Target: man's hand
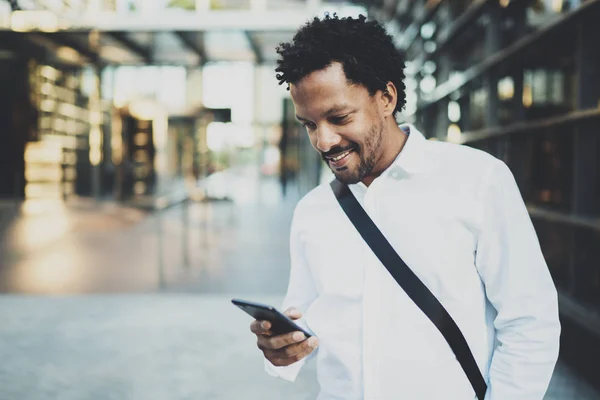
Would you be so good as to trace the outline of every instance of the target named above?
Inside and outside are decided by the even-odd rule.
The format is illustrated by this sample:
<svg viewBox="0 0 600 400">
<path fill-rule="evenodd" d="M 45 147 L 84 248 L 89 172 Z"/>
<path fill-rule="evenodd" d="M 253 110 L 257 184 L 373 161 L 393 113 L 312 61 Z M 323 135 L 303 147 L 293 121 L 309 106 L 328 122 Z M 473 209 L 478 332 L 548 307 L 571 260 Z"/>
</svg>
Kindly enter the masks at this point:
<svg viewBox="0 0 600 400">
<path fill-rule="evenodd" d="M 313 336 L 307 339 L 303 333 L 298 331 L 276 336 L 272 336 L 270 329 L 272 324 L 268 321 L 264 321 L 254 320 L 250 328 L 252 332 L 256 334 L 258 348 L 263 351 L 265 358 L 271 362 L 274 366 L 287 366 L 296 362 L 302 359 L 311 353 L 318 345 L 318 339 Z M 292 307 L 283 313 L 293 320 L 300 319 L 303 315 Z"/>
</svg>

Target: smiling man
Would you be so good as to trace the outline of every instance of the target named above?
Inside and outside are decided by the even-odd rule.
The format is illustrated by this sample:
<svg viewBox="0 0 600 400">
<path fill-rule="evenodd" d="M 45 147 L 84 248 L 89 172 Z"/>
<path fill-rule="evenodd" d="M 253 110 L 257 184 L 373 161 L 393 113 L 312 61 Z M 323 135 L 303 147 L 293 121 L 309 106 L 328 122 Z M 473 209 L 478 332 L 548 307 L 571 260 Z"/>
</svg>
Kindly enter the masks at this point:
<svg viewBox="0 0 600 400">
<path fill-rule="evenodd" d="M 450 315 L 464 336 L 484 385 L 485 400 L 543 400 L 558 354 L 560 330 L 556 291 L 540 249 L 536 234 L 510 170 L 504 163 L 486 153 L 468 147 L 427 140 L 413 125 L 397 125 L 396 115 L 405 105 L 404 58 L 382 26 L 361 16 L 355 19 L 326 16 L 304 25 L 290 42 L 279 46 L 278 80 L 289 85 L 298 120 L 303 123 L 314 149 L 319 152 L 340 183 L 346 185 L 395 250 Z M 317 357 L 321 400 L 345 399 L 472 400 L 478 396 L 445 337 L 395 280 L 358 233 L 338 203 L 329 183 L 312 190 L 297 205 L 291 229 L 291 274 L 283 306 L 289 316 L 315 334 L 307 340 L 301 332 L 273 335 L 268 321 L 253 321 L 251 328 L 265 357 L 266 370 L 272 375 L 293 381 L 308 358 Z"/>
</svg>

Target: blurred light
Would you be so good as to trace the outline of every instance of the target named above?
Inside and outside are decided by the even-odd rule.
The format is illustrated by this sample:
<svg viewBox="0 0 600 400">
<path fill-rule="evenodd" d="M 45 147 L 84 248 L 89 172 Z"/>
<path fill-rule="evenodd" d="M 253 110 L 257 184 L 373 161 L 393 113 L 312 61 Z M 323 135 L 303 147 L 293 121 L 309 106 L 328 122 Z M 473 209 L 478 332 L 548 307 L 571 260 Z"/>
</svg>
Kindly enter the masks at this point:
<svg viewBox="0 0 600 400">
<path fill-rule="evenodd" d="M 80 81 L 79 86 L 82 94 L 87 97 L 95 97 L 100 83 L 97 75 L 96 68 L 92 66 L 87 66 L 82 69 L 80 76 Z"/>
<path fill-rule="evenodd" d="M 53 126 L 54 130 L 61 132 L 65 130 L 65 123 L 64 119 L 60 118 L 55 118 L 54 121 Z"/>
<path fill-rule="evenodd" d="M 419 86 L 421 91 L 424 93 L 430 93 L 434 91 L 436 87 L 437 83 L 436 79 L 432 75 L 428 75 L 422 78 Z"/>
<path fill-rule="evenodd" d="M 19 290 L 23 292 L 30 293 L 63 294 L 67 288 L 78 287 L 83 287 L 85 279 L 81 266 L 89 262 L 85 260 L 86 255 L 77 244 L 70 242 L 58 247 L 49 247 L 48 251 L 45 251 L 43 257 L 34 257 L 26 263 L 25 267 L 17 269 L 13 279 Z M 45 226 L 39 224 L 41 228 L 46 229 L 56 221 L 43 221 Z M 55 240 L 59 238 L 58 234 L 54 234 L 52 237 L 44 242 L 49 244 L 51 239 Z"/>
<path fill-rule="evenodd" d="M 212 122 L 207 126 L 207 144 L 210 151 L 217 152 L 221 151 L 226 148 L 228 130 L 226 124 L 222 123 Z"/>
<path fill-rule="evenodd" d="M 405 64 L 405 74 L 408 75 L 413 75 L 420 71 L 417 70 L 417 63 L 414 61 L 407 60 Z"/>
<path fill-rule="evenodd" d="M 100 57 L 108 60 L 115 63 L 123 63 L 131 60 L 131 56 L 128 51 L 116 46 L 102 46 L 99 53 Z"/>
<path fill-rule="evenodd" d="M 144 182 L 136 182 L 134 185 L 134 193 L 137 195 L 145 194 L 147 186 L 146 185 Z"/>
<path fill-rule="evenodd" d="M 157 104 L 153 101 L 149 100 L 136 100 L 129 105 L 129 110 L 132 116 L 137 119 L 149 121 L 154 119 L 158 112 L 158 108 Z"/>
<path fill-rule="evenodd" d="M 436 43 L 433 41 L 429 41 L 425 42 L 423 47 L 426 52 L 428 53 L 432 53 L 436 51 L 437 47 Z"/>
<path fill-rule="evenodd" d="M 61 181 L 62 177 L 62 171 L 59 165 L 57 163 L 54 167 L 50 166 L 47 166 L 35 168 L 32 166 L 36 164 L 31 164 L 26 166 L 25 171 L 25 177 L 26 181 L 30 182 L 35 181 L 44 181 L 57 182 Z"/>
<path fill-rule="evenodd" d="M 406 89 L 411 90 L 413 90 L 417 88 L 418 86 L 417 80 L 413 78 L 410 77 L 406 77 L 405 82 L 404 81 Z"/>
<path fill-rule="evenodd" d="M 148 96 L 155 96 L 156 100 L 167 110 L 173 111 L 176 113 L 186 108 L 186 93 L 188 81 L 187 71 L 185 67 L 181 66 L 162 66 L 154 70 L 150 68 L 146 67 L 141 71 L 147 71 L 146 76 L 137 81 L 139 84 L 148 87 Z M 154 76 L 157 78 L 152 78 Z"/>
<path fill-rule="evenodd" d="M 146 151 L 142 150 L 138 150 L 134 152 L 134 157 L 133 155 L 134 161 L 141 163 L 145 163 L 149 161 L 148 153 Z"/>
<path fill-rule="evenodd" d="M 514 82 L 512 78 L 513 77 L 505 77 L 498 82 L 498 94 L 500 99 L 503 100 L 509 100 L 513 98 L 514 96 Z"/>
<path fill-rule="evenodd" d="M 559 13 L 562 12 L 563 6 L 563 0 L 553 0 L 552 4 L 552 8 L 555 13 Z"/>
<path fill-rule="evenodd" d="M 94 126 L 90 131 L 89 138 L 89 146 L 90 148 L 89 153 L 89 157 L 90 163 L 94 166 L 99 165 L 101 161 L 102 157 L 101 149 L 102 147 L 102 132 L 98 126 Z"/>
<path fill-rule="evenodd" d="M 75 121 L 73 120 L 68 120 L 66 123 L 66 132 L 70 134 L 77 134 L 77 125 Z"/>
<path fill-rule="evenodd" d="M 523 105 L 526 107 L 531 107 L 533 103 L 533 99 L 532 88 L 530 85 L 524 85 L 523 90 Z"/>
<path fill-rule="evenodd" d="M 111 145 L 112 161 L 114 165 L 119 165 L 122 160 L 122 122 L 121 116 L 117 113 L 113 113 L 111 127 L 112 127 L 111 138 Z"/>
<path fill-rule="evenodd" d="M 95 110 L 89 112 L 89 121 L 90 125 L 100 125 L 102 122 L 102 113 L 99 111 L 95 111 Z"/>
<path fill-rule="evenodd" d="M 434 61 L 428 60 L 423 65 L 422 69 L 423 73 L 427 75 L 431 75 L 436 71 L 437 67 L 436 63 Z"/>
<path fill-rule="evenodd" d="M 505 8 L 509 5 L 511 0 L 500 0 L 500 5 Z"/>
<path fill-rule="evenodd" d="M 74 105 L 67 103 L 60 103 L 58 107 L 58 113 L 64 116 L 71 117 L 75 117 L 77 113 L 77 111 Z"/>
<path fill-rule="evenodd" d="M 39 68 L 39 74 L 43 77 L 53 81 L 57 79 L 59 75 L 60 74 L 58 70 L 50 66 L 45 65 L 40 67 Z"/>
<path fill-rule="evenodd" d="M 16 11 L 13 11 L 11 15 L 11 30 L 19 32 L 37 31 L 48 32 L 55 32 L 59 30 L 59 24 L 58 17 L 53 13 L 48 11 L 38 10 L 33 11 L 31 10 L 20 10 Z"/>
<path fill-rule="evenodd" d="M 40 93 L 46 95 L 52 96 L 55 92 L 55 86 L 52 84 L 48 82 L 44 83 L 40 86 Z"/>
<path fill-rule="evenodd" d="M 134 138 L 134 142 L 136 146 L 138 146 L 142 147 L 147 145 L 149 141 L 149 138 L 147 133 L 143 132 L 139 132 L 135 134 Z"/>
<path fill-rule="evenodd" d="M 24 159 L 26 163 L 34 163 L 39 162 L 50 163 L 54 163 L 59 164 L 62 160 L 62 150 L 61 146 L 57 144 L 53 144 L 46 142 L 29 142 L 26 146 L 24 155 Z"/>
<path fill-rule="evenodd" d="M 245 62 L 243 63 L 217 63 L 204 67 L 203 71 L 202 98 L 205 107 L 214 108 L 230 108 L 232 122 L 251 124 L 255 117 L 254 109 L 257 96 L 255 84 L 256 74 L 254 64 Z M 231 93 L 237 93 L 233 97 Z M 287 92 L 285 96 L 290 96 Z"/>
<path fill-rule="evenodd" d="M 77 176 L 77 172 L 75 168 L 69 168 L 64 171 L 64 179 L 67 181 L 73 181 L 75 180 Z"/>
<path fill-rule="evenodd" d="M 461 71 L 452 71 L 451 73 L 450 71 L 450 76 L 448 81 L 452 83 L 453 86 L 457 84 L 457 86 L 462 84 L 466 81 L 465 77 L 465 73 Z"/>
<path fill-rule="evenodd" d="M 460 104 L 454 101 L 452 101 L 448 103 L 448 117 L 451 122 L 459 122 L 461 118 L 461 109 Z"/>
<path fill-rule="evenodd" d="M 155 110 L 155 116 L 153 122 L 153 143 L 159 152 L 166 147 L 168 138 L 168 113 L 161 108 L 157 106 Z"/>
<path fill-rule="evenodd" d="M 41 101 L 39 107 L 41 111 L 48 112 L 53 112 L 55 107 L 55 103 L 54 100 L 48 99 L 46 99 Z"/>
<path fill-rule="evenodd" d="M 35 200 L 30 199 L 23 202 L 20 210 L 22 214 L 26 216 L 45 215 L 57 215 L 56 210 L 64 210 L 65 204 L 61 201 L 49 200 L 45 199 Z M 27 240 L 35 239 L 36 235 L 32 235 L 33 237 L 27 235 L 23 235 Z M 21 232 L 19 233 L 23 234 L 26 232 Z M 24 225 L 27 227 L 27 224 Z"/>
<path fill-rule="evenodd" d="M 461 130 L 459 126 L 455 124 L 451 124 L 448 128 L 447 137 L 448 141 L 454 143 L 460 143 L 461 135 Z"/>
<path fill-rule="evenodd" d="M 420 31 L 421 37 L 425 40 L 430 40 L 433 36 L 436 30 L 436 26 L 434 22 L 430 20 L 430 22 L 423 24 Z"/>
<path fill-rule="evenodd" d="M 55 184 L 50 185 L 41 183 L 29 183 L 25 185 L 25 197 L 29 199 L 30 198 L 60 198 L 62 195 L 59 185 Z"/>
<path fill-rule="evenodd" d="M 60 46 L 56 51 L 56 55 L 62 60 L 69 63 L 80 64 L 85 61 L 83 57 L 74 49 L 70 47 L 66 46 Z"/>
</svg>

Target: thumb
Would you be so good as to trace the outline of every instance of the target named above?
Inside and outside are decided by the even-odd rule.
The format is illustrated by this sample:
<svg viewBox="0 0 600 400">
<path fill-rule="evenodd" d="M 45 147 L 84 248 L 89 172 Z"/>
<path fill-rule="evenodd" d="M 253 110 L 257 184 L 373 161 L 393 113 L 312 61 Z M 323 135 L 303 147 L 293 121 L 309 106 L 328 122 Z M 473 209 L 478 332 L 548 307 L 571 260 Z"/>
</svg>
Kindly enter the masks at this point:
<svg viewBox="0 0 600 400">
<path fill-rule="evenodd" d="M 302 318 L 302 313 L 293 307 L 290 307 L 283 313 L 291 319 L 294 320 Z"/>
</svg>

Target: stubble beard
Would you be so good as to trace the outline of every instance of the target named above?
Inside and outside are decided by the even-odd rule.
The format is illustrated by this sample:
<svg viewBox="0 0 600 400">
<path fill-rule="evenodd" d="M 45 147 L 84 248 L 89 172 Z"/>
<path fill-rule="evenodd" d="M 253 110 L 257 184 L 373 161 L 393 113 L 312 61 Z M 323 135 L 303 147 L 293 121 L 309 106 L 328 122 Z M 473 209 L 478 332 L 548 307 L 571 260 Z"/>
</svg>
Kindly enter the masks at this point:
<svg viewBox="0 0 600 400">
<path fill-rule="evenodd" d="M 364 144 L 356 149 L 357 153 L 360 158 L 360 162 L 357 168 L 350 169 L 346 167 L 339 170 L 333 169 L 332 170 L 337 180 L 348 185 L 357 183 L 361 181 L 374 170 L 377 159 L 377 151 L 381 146 L 383 134 L 383 120 L 378 124 L 373 126 L 366 137 Z"/>
</svg>

